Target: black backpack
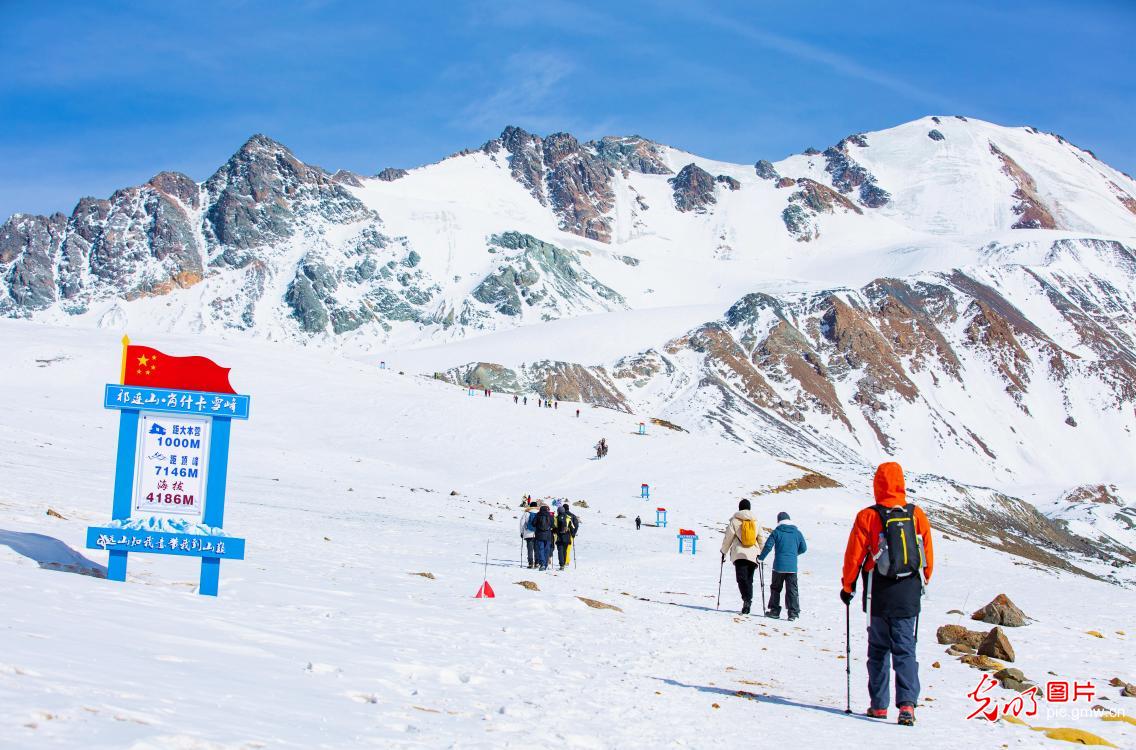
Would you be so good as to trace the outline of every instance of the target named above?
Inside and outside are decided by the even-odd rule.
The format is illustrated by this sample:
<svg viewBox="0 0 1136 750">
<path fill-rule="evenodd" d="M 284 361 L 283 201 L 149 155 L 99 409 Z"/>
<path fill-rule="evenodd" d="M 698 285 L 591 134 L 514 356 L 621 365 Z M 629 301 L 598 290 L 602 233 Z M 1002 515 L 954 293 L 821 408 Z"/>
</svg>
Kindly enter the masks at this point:
<svg viewBox="0 0 1136 750">
<path fill-rule="evenodd" d="M 541 533 L 550 531 L 553 528 L 554 522 L 550 514 L 541 511 L 533 522 L 534 530 Z"/>
<path fill-rule="evenodd" d="M 905 578 L 913 574 L 920 573 L 926 565 L 921 536 L 916 531 L 914 517 L 915 507 L 912 503 L 899 507 L 889 507 L 878 505 L 873 506 L 881 520 L 882 528 L 879 538 L 879 547 L 875 559 L 875 569 L 880 575 L 892 579 Z"/>
<path fill-rule="evenodd" d="M 575 528 L 575 519 L 573 515 L 569 513 L 558 514 L 557 533 L 564 535 L 574 534 Z"/>
</svg>

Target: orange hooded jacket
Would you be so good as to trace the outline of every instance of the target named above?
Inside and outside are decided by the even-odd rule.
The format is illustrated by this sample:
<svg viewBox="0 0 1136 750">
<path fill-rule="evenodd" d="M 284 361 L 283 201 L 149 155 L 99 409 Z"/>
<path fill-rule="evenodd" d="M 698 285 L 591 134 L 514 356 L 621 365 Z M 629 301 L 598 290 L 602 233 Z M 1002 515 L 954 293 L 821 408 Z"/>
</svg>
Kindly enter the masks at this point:
<svg viewBox="0 0 1136 750">
<path fill-rule="evenodd" d="M 882 523 L 876 510 L 869 506 L 858 513 L 848 539 L 843 566 L 842 583 L 844 592 L 852 592 L 862 566 L 869 571 L 874 568 L 874 556 L 878 551 L 879 537 L 882 531 Z M 907 502 L 903 472 L 899 463 L 889 462 L 880 465 L 875 475 L 873 486 L 876 503 L 888 507 L 903 507 Z M 933 550 L 930 524 L 922 509 L 916 507 L 914 513 L 915 529 L 922 539 L 926 563 L 923 573 L 926 581 L 930 580 L 933 568 Z"/>
</svg>

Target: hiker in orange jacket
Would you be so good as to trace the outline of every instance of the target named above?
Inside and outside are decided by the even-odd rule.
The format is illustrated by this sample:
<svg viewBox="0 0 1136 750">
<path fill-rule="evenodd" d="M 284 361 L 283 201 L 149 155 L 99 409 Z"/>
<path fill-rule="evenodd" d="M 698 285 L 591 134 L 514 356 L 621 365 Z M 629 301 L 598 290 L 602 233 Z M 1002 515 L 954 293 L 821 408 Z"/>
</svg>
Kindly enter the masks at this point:
<svg viewBox="0 0 1136 750">
<path fill-rule="evenodd" d="M 867 670 L 869 678 L 870 705 L 867 715 L 874 718 L 886 718 L 890 691 L 889 660 L 894 668 L 896 680 L 895 703 L 900 712 L 899 723 L 914 724 L 914 710 L 919 694 L 918 664 L 916 658 L 917 627 L 923 589 L 930 580 L 933 569 L 933 549 L 930 523 L 921 508 L 908 503 L 902 469 L 898 463 L 888 462 L 878 466 L 873 483 L 876 504 L 859 511 L 849 536 L 844 559 L 840 597 L 847 607 L 851 604 L 858 577 L 863 576 L 865 583 L 865 611 L 869 611 Z"/>
</svg>

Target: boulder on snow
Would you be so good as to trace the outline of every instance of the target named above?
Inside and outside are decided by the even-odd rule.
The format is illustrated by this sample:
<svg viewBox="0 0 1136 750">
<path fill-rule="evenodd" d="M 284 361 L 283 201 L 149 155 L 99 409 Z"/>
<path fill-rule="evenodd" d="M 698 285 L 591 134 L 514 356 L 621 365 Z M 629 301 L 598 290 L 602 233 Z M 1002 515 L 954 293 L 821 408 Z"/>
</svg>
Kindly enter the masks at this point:
<svg viewBox="0 0 1136 750">
<path fill-rule="evenodd" d="M 959 656 L 967 654 L 972 654 L 976 653 L 975 648 L 963 643 L 957 643 L 951 645 L 947 650 L 948 655 Z"/>
<path fill-rule="evenodd" d="M 1011 662 L 1015 661 L 1015 655 L 1012 647 L 1008 639 L 1002 629 L 996 626 L 989 632 L 978 647 L 978 654 L 1002 660 Z"/>
<path fill-rule="evenodd" d="M 936 636 L 939 643 L 944 645 L 953 644 L 964 644 L 972 649 L 977 649 L 985 637 L 984 633 L 977 631 L 972 631 L 960 625 L 951 624 L 942 626 L 936 631 Z"/>
<path fill-rule="evenodd" d="M 1027 679 L 1021 670 L 1014 668 L 1005 668 L 995 673 L 994 676 L 1000 683 L 1003 688 L 1021 692 L 1035 685 Z"/>
<path fill-rule="evenodd" d="M 536 582 L 528 580 L 521 580 L 514 583 L 531 591 L 540 591 L 538 584 Z"/>
<path fill-rule="evenodd" d="M 1027 616 L 1004 594 L 999 594 L 989 603 L 972 614 L 971 619 L 995 625 L 1011 627 L 1019 627 L 1027 625 Z"/>
</svg>

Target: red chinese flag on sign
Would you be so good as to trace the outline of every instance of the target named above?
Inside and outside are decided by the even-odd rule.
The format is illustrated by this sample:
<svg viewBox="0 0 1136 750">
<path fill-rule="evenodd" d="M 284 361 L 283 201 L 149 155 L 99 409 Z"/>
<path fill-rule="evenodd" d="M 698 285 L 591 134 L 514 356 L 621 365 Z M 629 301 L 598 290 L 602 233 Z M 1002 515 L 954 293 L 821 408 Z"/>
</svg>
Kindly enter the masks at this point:
<svg viewBox="0 0 1136 750">
<path fill-rule="evenodd" d="M 199 356 L 178 357 L 170 356 L 150 347 L 134 345 L 128 345 L 125 356 L 123 385 L 129 385 L 165 389 L 177 389 L 235 394 L 228 380 L 230 369 L 221 367 L 208 358 Z"/>
</svg>

